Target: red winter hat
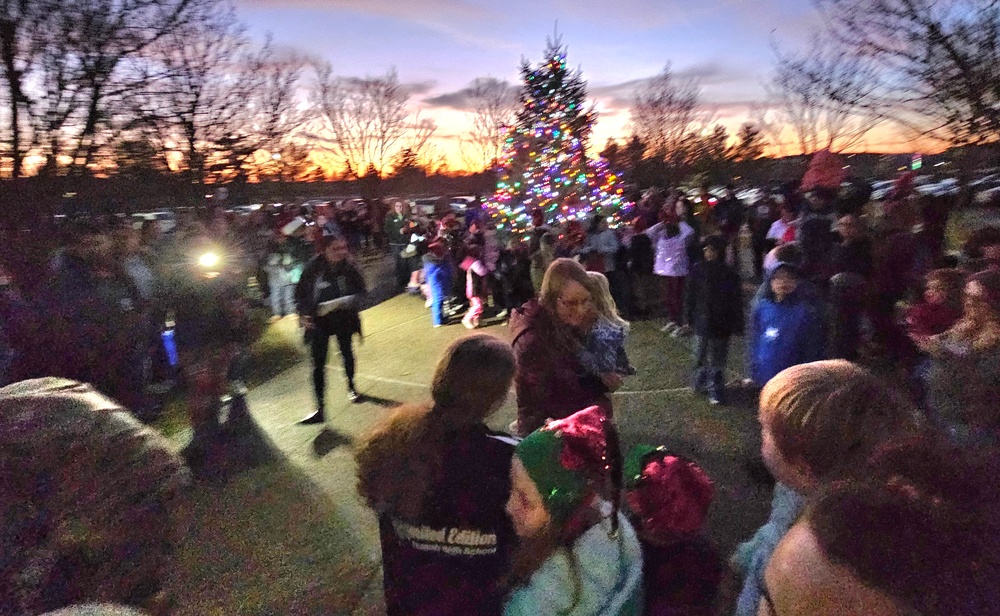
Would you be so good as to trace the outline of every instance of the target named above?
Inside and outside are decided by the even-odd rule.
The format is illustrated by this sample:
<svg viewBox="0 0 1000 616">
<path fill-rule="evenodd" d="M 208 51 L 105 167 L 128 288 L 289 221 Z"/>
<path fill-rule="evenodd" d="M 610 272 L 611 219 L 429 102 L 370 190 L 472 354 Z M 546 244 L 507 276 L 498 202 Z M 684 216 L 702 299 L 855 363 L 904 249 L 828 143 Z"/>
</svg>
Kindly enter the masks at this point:
<svg viewBox="0 0 1000 616">
<path fill-rule="evenodd" d="M 825 188 L 839 190 L 841 184 L 845 178 L 844 166 L 842 160 L 836 155 L 827 150 L 820 150 L 814 154 L 803 177 L 800 187 L 802 191 L 808 191 L 818 188 Z"/>
<path fill-rule="evenodd" d="M 714 483 L 697 464 L 683 457 L 670 453 L 666 448 L 639 444 L 629 452 L 625 464 L 626 501 L 638 520 L 642 533 L 649 535 L 659 535 L 668 538 L 698 532 L 704 525 L 708 510 L 714 495 Z"/>
<path fill-rule="evenodd" d="M 551 421 L 526 437 L 517 445 L 515 453 L 538 488 L 546 508 L 558 524 L 566 523 L 581 505 L 587 504 L 596 493 L 601 491 L 602 485 L 612 472 L 613 451 L 609 451 L 609 445 L 617 451 L 617 442 L 608 417 L 599 407 L 593 406 L 562 419 Z"/>
</svg>

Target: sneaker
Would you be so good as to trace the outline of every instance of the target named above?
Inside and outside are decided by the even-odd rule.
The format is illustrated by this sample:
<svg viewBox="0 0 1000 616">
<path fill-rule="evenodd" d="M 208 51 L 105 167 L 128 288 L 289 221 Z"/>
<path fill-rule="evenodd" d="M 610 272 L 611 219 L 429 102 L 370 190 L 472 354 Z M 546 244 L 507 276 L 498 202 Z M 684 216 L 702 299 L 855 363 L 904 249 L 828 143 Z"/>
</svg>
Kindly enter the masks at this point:
<svg viewBox="0 0 1000 616">
<path fill-rule="evenodd" d="M 318 409 L 298 422 L 299 425 L 309 425 L 320 424 L 325 422 L 324 409 Z"/>
<path fill-rule="evenodd" d="M 717 396 L 713 395 L 710 395 L 708 399 L 709 404 L 712 406 L 718 406 L 723 404 L 722 400 Z"/>
<path fill-rule="evenodd" d="M 675 338 L 684 337 L 688 336 L 690 333 L 690 329 L 686 326 L 678 326 L 674 330 L 670 332 L 670 336 Z"/>
<path fill-rule="evenodd" d="M 361 396 L 353 387 L 348 389 L 347 397 L 350 402 L 355 403 L 359 402 L 361 400 Z"/>
<path fill-rule="evenodd" d="M 667 323 L 667 324 L 660 328 L 660 331 L 666 333 L 672 333 L 678 329 L 678 325 L 672 321 Z"/>
<path fill-rule="evenodd" d="M 430 308 L 433 304 L 433 300 L 431 299 L 426 299 L 425 302 L 425 308 Z"/>
</svg>

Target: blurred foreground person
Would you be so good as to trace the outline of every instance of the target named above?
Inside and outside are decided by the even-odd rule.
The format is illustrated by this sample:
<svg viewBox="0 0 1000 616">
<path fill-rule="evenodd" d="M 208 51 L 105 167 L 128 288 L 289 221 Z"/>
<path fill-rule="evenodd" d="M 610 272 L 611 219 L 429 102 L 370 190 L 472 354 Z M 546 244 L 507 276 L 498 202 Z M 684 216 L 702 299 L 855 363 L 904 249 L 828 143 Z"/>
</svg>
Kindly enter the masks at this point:
<svg viewBox="0 0 1000 616">
<path fill-rule="evenodd" d="M 704 527 L 715 490 L 712 479 L 693 461 L 672 453 L 663 447 L 639 445 L 631 450 L 624 462 L 625 501 L 643 551 L 643 574 L 645 581 L 645 616 L 709 616 L 715 613 L 714 606 L 725 567 L 717 546 L 710 539 Z"/>
<path fill-rule="evenodd" d="M 498 410 L 506 399 L 515 371 L 515 357 L 508 343 L 487 335 L 473 335 L 452 344 L 437 365 L 431 390 L 433 403 L 400 407 L 364 441 L 357 453 L 359 493 L 378 516 L 382 551 L 385 599 L 389 616 L 417 615 L 436 616 L 500 615 L 505 591 L 500 582 L 507 572 L 509 553 L 515 542 L 513 530 L 503 511 L 510 493 L 509 469 L 514 449 L 513 440 L 491 432 L 483 422 Z"/>
<path fill-rule="evenodd" d="M 241 352 L 254 337 L 248 302 L 245 293 L 247 278 L 240 253 L 229 241 L 201 225 L 195 227 L 179 247 L 180 251 L 171 264 L 165 296 L 166 306 L 173 312 L 175 324 L 174 332 L 185 388 L 187 409 L 193 432 L 193 438 L 185 454 L 191 464 L 199 467 L 208 460 L 210 450 L 241 421 L 231 425 L 232 414 L 227 414 L 221 400 L 230 390 L 240 399 L 244 388 L 230 378 Z M 241 408 L 237 418 L 242 421 L 247 417 Z"/>
<path fill-rule="evenodd" d="M 171 564 L 172 551 L 186 531 L 183 497 L 190 478 L 187 469 L 163 438 L 137 421 L 126 409 L 84 384 L 56 377 L 19 382 L 0 389 L 0 518 L 4 522 L 0 529 L 0 614 L 36 614 L 89 602 L 124 604 L 163 614 L 170 608 L 159 584 Z"/>
<path fill-rule="evenodd" d="M 857 471 L 857 478 L 830 483 L 816 494 L 782 540 L 758 584 L 762 592 L 757 616 L 907 616 L 919 614 L 941 616 L 1000 614 L 1000 595 L 995 584 L 1000 574 L 1000 532 L 996 514 L 1000 502 L 994 481 L 997 469 L 996 457 L 973 457 L 956 447 L 925 438 L 915 438 L 888 445 Z"/>
</svg>

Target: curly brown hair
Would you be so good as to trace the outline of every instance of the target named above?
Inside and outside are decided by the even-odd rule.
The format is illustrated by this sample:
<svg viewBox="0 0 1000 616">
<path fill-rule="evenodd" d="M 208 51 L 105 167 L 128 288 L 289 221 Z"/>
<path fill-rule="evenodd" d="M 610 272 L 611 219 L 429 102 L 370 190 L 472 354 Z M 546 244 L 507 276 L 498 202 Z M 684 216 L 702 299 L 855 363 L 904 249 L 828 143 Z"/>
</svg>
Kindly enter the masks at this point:
<svg viewBox="0 0 1000 616">
<path fill-rule="evenodd" d="M 172 552 L 188 528 L 187 488 L 191 479 L 188 470 L 163 437 L 138 422 L 128 411 L 85 384 L 59 378 L 44 378 L 20 382 L 0 389 L 0 519 L 4 520 L 5 531 L 0 533 L 0 550 L 6 562 L 0 567 L 1 613 L 41 613 L 78 603 L 108 602 L 148 608 L 161 598 L 160 581 L 172 565 Z"/>
<path fill-rule="evenodd" d="M 457 430 L 480 423 L 495 412 L 506 398 L 514 376 L 516 363 L 512 347 L 507 343 L 490 335 L 474 335 L 454 342 L 438 362 L 432 382 L 431 391 L 433 403 L 404 405 L 373 430 L 357 449 L 355 456 L 358 467 L 358 492 L 378 514 L 390 513 L 404 520 L 416 520 L 424 510 L 424 504 L 442 471 L 442 456 L 447 438 Z"/>
</svg>

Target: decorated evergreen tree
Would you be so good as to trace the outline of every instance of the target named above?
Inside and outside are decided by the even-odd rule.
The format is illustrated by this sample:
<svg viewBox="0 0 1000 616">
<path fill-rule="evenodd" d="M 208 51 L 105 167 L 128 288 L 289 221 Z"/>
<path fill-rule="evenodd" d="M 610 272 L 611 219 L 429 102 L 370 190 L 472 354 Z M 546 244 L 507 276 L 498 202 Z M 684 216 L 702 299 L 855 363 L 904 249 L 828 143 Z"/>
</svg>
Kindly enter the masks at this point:
<svg viewBox="0 0 1000 616">
<path fill-rule="evenodd" d="M 508 135 L 503 158 L 500 162 L 497 190 L 486 204 L 499 225 L 516 233 L 526 231 L 534 210 L 544 211 L 547 224 L 558 224 L 571 220 L 585 219 L 597 213 L 618 222 L 630 204 L 623 200 L 620 180 L 603 159 L 590 159 L 586 152 L 595 116 L 592 109 L 586 109 L 586 84 L 580 72 L 567 69 L 565 49 L 557 38 L 548 41 L 544 61 L 534 68 L 525 60 L 521 67 L 523 83 L 520 95 L 521 108 L 517 116 L 517 122 Z"/>
</svg>

